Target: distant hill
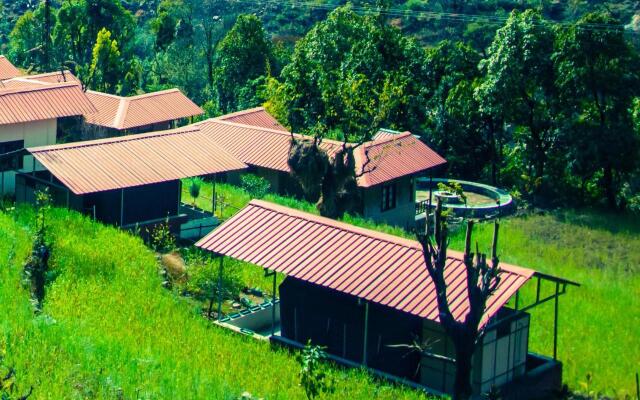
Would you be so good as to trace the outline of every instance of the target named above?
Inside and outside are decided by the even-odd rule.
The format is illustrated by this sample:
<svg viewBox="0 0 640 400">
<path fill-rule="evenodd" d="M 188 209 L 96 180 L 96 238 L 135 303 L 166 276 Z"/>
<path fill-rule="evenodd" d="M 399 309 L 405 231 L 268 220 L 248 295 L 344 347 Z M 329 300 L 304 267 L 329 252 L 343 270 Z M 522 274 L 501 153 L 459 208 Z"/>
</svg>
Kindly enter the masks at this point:
<svg viewBox="0 0 640 400">
<path fill-rule="evenodd" d="M 407 33 L 413 35 L 426 44 L 432 44 L 444 39 L 465 39 L 482 43 L 488 41 L 510 11 L 514 9 L 541 8 L 546 18 L 558 22 L 574 21 L 586 13 L 599 10 L 607 10 L 625 24 L 629 24 L 640 29 L 640 1 L 630 0 L 616 1 L 594 0 L 418 0 L 388 0 L 392 11 L 388 17 L 389 21 Z M 254 13 L 262 18 L 266 29 L 278 40 L 289 42 L 294 41 L 305 33 L 315 23 L 324 19 L 331 9 L 348 1 L 342 0 L 326 0 L 311 2 L 307 0 L 266 0 L 260 1 L 234 0 L 237 13 Z M 0 0 L 0 54 L 8 41 L 7 37 L 18 17 L 27 10 L 35 8 L 40 0 Z M 154 16 L 160 0 L 122 0 L 122 4 L 135 15 L 143 23 Z M 379 3 L 374 0 L 351 0 L 355 8 L 366 8 Z M 54 5 L 62 0 L 53 0 Z"/>
</svg>

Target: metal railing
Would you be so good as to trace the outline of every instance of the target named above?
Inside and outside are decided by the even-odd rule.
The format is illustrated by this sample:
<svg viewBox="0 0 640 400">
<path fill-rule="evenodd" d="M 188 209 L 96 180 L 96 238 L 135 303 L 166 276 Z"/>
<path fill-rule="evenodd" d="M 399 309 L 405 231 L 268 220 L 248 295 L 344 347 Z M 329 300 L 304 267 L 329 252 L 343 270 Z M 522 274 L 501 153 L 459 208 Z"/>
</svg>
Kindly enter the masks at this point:
<svg viewBox="0 0 640 400">
<path fill-rule="evenodd" d="M 419 215 L 428 212 L 428 211 L 430 207 L 430 203 L 429 199 L 427 199 L 420 201 L 416 202 L 416 215 Z"/>
</svg>

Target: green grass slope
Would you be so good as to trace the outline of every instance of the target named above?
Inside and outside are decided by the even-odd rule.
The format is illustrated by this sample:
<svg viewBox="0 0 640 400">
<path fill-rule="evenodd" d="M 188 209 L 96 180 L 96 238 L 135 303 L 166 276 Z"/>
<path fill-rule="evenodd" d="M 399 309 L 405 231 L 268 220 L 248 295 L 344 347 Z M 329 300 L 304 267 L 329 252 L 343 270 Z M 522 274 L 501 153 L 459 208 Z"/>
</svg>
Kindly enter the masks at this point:
<svg viewBox="0 0 640 400">
<path fill-rule="evenodd" d="M 499 253 L 503 261 L 524 266 L 579 282 L 582 287 L 568 287 L 568 294 L 560 298 L 558 358 L 564 363 L 564 378 L 571 388 L 583 391 L 587 390 L 587 373 L 593 377 L 588 389 L 621 398 L 625 395 L 635 396 L 635 374 L 640 365 L 640 222 L 627 216 L 565 213 L 504 219 L 500 229 Z M 551 356 L 553 345 L 553 302 L 548 302 L 532 310 L 532 324 L 530 350 Z M 477 225 L 475 238 L 485 249 L 491 244 L 492 224 Z M 525 285 L 522 301 L 526 303 L 534 299 L 535 282 Z M 452 248 L 463 248 L 464 232 L 459 231 L 452 241 Z M 548 294 L 553 288 L 551 283 L 542 289 Z"/>
<path fill-rule="evenodd" d="M 85 398 L 108 399 L 234 399 L 244 391 L 270 399 L 299 399 L 305 397 L 297 379 L 298 366 L 291 354 L 271 349 L 268 344 L 231 333 L 206 322 L 192 304 L 161 288 L 155 256 L 136 238 L 112 228 L 98 225 L 79 215 L 62 210 L 52 210 L 49 216 L 49 238 L 55 243 L 50 264 L 57 276 L 48 287 L 42 316 L 33 315 L 27 291 L 20 284 L 22 265 L 30 250 L 31 238 L 29 226 L 34 217 L 32 211 L 23 208 L 14 215 L 0 215 L 0 243 L 0 331 L 0 350 L 5 355 L 4 366 L 14 366 L 21 393 L 33 385 L 35 391 L 30 399 L 62 399 Z M 385 385 L 377 385 L 363 372 L 334 370 L 338 388 L 332 398 L 369 399 L 421 398 L 417 392 Z"/>
</svg>

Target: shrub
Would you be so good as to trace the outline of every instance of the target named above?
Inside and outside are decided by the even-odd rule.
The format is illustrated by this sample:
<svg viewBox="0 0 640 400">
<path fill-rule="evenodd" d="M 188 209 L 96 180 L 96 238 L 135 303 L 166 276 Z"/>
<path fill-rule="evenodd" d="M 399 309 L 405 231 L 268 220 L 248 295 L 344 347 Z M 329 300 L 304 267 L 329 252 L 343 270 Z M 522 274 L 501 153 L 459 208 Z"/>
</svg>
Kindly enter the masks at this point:
<svg viewBox="0 0 640 400">
<path fill-rule="evenodd" d="M 246 174 L 241 176 L 241 187 L 253 198 L 261 199 L 269 192 L 270 188 L 270 184 L 265 178 L 252 174 Z"/>
<path fill-rule="evenodd" d="M 199 197 L 202 184 L 203 183 L 201 178 L 196 177 L 191 179 L 190 180 L 189 192 L 193 200 L 193 205 L 195 206 L 197 198 Z"/>
<path fill-rule="evenodd" d="M 153 226 L 149 232 L 150 247 L 159 253 L 167 253 L 175 249 L 176 245 L 175 238 L 171 232 L 170 229 L 168 218 L 163 223 Z"/>
</svg>

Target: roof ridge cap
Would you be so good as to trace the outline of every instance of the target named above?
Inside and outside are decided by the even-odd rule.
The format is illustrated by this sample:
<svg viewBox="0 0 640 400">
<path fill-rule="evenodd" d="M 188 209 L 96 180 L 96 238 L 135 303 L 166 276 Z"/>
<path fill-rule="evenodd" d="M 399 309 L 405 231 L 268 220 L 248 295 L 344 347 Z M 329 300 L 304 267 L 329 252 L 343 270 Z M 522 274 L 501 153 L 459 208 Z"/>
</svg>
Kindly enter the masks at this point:
<svg viewBox="0 0 640 400">
<path fill-rule="evenodd" d="M 283 131 L 275 129 L 260 127 L 261 126 L 250 125 L 219 119 L 219 117 L 213 117 L 215 118 L 210 118 L 203 121 L 198 122 L 197 124 L 215 123 L 239 127 L 271 133 L 274 133 L 280 135 L 287 136 L 291 136 L 292 134 L 291 132 L 287 131 Z M 293 133 L 294 135 L 303 136 L 298 134 Z"/>
<path fill-rule="evenodd" d="M 0 96 L 15 94 L 26 92 L 40 91 L 71 87 L 79 87 L 77 82 L 70 82 L 48 83 L 48 82 L 40 86 L 30 87 L 12 87 L 8 88 L 0 89 Z M 38 82 L 36 81 L 29 81 L 32 82 Z M 10 79 L 15 79 L 14 77 Z"/>
<path fill-rule="evenodd" d="M 391 142 L 408 137 L 414 135 L 409 131 L 405 131 L 393 135 L 389 137 L 373 140 L 366 142 L 366 147 L 372 147 L 384 144 L 390 142 Z"/>
<path fill-rule="evenodd" d="M 172 89 L 167 89 L 158 91 L 150 92 L 132 96 L 122 97 L 130 101 L 133 101 L 150 97 L 160 96 L 165 94 L 178 92 L 183 93 L 177 88 L 170 88 Z"/>
<path fill-rule="evenodd" d="M 422 249 L 417 241 L 412 240 L 398 236 L 357 226 L 340 221 L 306 212 L 263 200 L 253 199 L 249 204 L 285 214 L 296 218 L 300 218 L 310 222 L 316 223 L 344 231 L 355 233 L 374 239 L 386 242 L 393 244 L 412 248 L 416 250 L 422 251 Z"/>
<path fill-rule="evenodd" d="M 117 129 L 123 129 L 124 125 L 130 102 L 128 98 L 121 97 L 113 122 L 113 126 Z"/>
<path fill-rule="evenodd" d="M 227 118 L 254 113 L 261 111 L 265 111 L 266 113 L 270 115 L 263 106 L 258 106 L 260 107 L 248 108 L 250 109 L 241 110 L 226 114 L 216 117 L 214 118 L 220 118 L 218 119 L 224 120 Z"/>
<path fill-rule="evenodd" d="M 201 132 L 199 128 L 185 129 L 186 127 L 185 127 L 168 130 L 137 134 L 134 134 L 91 140 L 41 146 L 27 148 L 28 151 L 32 153 L 36 153 L 44 151 L 53 151 L 89 147 L 106 144 L 115 143 L 119 143 L 139 140 L 151 137 L 160 137 L 186 133 Z"/>
</svg>

